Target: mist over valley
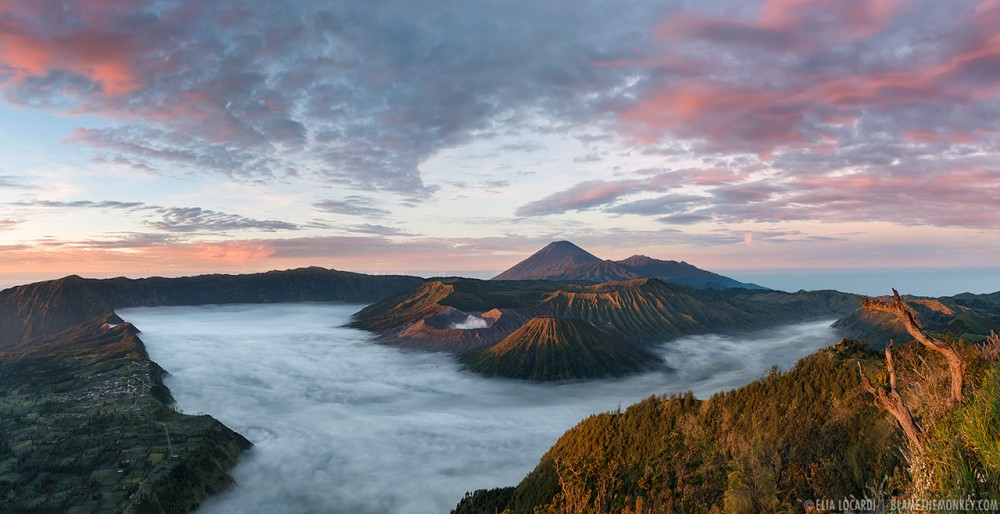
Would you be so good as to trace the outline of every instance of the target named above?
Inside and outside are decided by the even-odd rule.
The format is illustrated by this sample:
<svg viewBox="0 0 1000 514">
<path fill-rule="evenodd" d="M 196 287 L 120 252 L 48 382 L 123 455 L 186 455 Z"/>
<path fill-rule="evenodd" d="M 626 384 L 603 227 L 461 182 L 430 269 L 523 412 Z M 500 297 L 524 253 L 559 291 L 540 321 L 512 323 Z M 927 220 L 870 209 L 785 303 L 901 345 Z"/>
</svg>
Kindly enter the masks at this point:
<svg viewBox="0 0 1000 514">
<path fill-rule="evenodd" d="M 117 313 L 140 328 L 151 358 L 171 374 L 164 380 L 184 413 L 208 413 L 255 443 L 232 471 L 238 486 L 209 499 L 199 512 L 354 512 L 363 514 L 448 512 L 466 491 L 518 482 L 563 433 L 588 415 L 625 406 L 650 395 L 693 390 L 699 398 L 758 379 L 774 364 L 786 369 L 799 358 L 836 341 L 829 320 L 799 324 L 737 337 L 709 335 L 684 337 L 650 349 L 666 363 L 668 369 L 620 379 L 548 384 L 482 377 L 464 370 L 451 354 L 408 350 L 375 343 L 370 333 L 342 326 L 361 305 L 298 304 L 136 308 L 119 309 Z"/>
</svg>

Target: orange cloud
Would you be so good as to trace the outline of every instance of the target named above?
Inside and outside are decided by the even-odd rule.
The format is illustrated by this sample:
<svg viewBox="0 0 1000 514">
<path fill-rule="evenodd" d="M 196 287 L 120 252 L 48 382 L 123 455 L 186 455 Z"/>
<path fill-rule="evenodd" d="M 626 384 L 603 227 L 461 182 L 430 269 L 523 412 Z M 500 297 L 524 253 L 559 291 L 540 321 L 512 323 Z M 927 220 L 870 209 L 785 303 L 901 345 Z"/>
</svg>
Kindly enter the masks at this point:
<svg viewBox="0 0 1000 514">
<path fill-rule="evenodd" d="M 7 0 L 0 3 L 0 60 L 9 72 L 9 82 L 22 83 L 27 79 L 44 77 L 54 72 L 66 72 L 86 79 L 99 86 L 102 93 L 109 96 L 117 96 L 135 91 L 144 84 L 137 70 L 144 50 L 133 33 L 115 31 L 111 28 L 137 12 L 139 3 L 110 0 L 84 0 L 67 7 L 48 0 L 25 2 Z"/>
</svg>

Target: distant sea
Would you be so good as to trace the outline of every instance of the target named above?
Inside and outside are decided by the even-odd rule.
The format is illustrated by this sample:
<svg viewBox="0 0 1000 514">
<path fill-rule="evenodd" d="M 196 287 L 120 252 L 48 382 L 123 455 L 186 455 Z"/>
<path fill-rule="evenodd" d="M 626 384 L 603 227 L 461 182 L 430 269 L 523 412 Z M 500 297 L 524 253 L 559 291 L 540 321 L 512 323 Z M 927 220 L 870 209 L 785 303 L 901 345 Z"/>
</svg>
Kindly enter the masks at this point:
<svg viewBox="0 0 1000 514">
<path fill-rule="evenodd" d="M 965 292 L 978 293 L 990 293 L 1000 291 L 1000 268 L 957 268 L 953 269 L 931 268 L 915 268 L 911 269 L 799 269 L 777 270 L 712 270 L 743 282 L 751 282 L 762 286 L 785 291 L 832 289 L 847 292 L 868 295 L 891 294 L 891 288 L 895 288 L 902 294 L 911 294 L 925 296 L 949 296 Z"/>
<path fill-rule="evenodd" d="M 901 293 L 925 296 L 948 296 L 965 292 L 980 293 L 991 293 L 1000 291 L 1000 267 L 994 268 L 920 268 L 898 269 L 847 268 L 835 269 L 751 269 L 731 270 L 708 268 L 708 270 L 744 282 L 751 282 L 763 286 L 784 291 L 833 289 L 839 291 L 873 296 L 891 294 L 891 288 L 895 287 Z M 416 274 L 423 277 L 461 276 L 465 277 L 487 279 L 499 273 L 491 271 L 443 271 L 436 273 L 423 272 Z"/>
<path fill-rule="evenodd" d="M 900 269 L 843 268 L 839 269 L 761 269 L 739 270 L 712 269 L 708 270 L 745 282 L 752 282 L 769 288 L 792 292 L 802 289 L 808 290 L 833 289 L 846 292 L 870 295 L 889 294 L 894 286 L 902 293 L 926 296 L 948 296 L 964 292 L 979 293 L 990 293 L 1000 291 L 1000 268 L 922 268 Z M 400 271 L 396 273 L 428 277 L 454 276 L 487 279 L 499 273 L 498 271 L 466 270 L 465 271 L 411 272 Z M 16 274 L 0 274 L 0 289 L 45 280 L 60 278 L 60 276 L 45 276 Z M 118 275 L 97 276 L 84 273 L 80 275 L 90 278 L 105 278 Z"/>
</svg>

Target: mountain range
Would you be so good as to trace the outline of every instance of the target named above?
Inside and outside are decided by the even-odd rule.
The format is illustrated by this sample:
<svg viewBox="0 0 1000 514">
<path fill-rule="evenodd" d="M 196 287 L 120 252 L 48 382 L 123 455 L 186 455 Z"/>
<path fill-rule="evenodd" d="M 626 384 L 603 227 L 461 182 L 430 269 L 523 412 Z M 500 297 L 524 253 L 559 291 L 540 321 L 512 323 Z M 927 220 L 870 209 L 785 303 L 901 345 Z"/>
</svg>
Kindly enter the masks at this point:
<svg viewBox="0 0 1000 514">
<path fill-rule="evenodd" d="M 686 335 L 743 332 L 814 319 L 838 318 L 854 311 L 859 304 L 859 296 L 833 291 L 787 293 L 767 290 L 727 289 L 694 289 L 649 278 L 597 284 L 549 281 L 508 281 L 451 278 L 431 280 L 371 305 L 355 314 L 350 326 L 375 332 L 381 342 L 403 347 L 475 355 L 462 357 L 472 371 L 515 378 L 550 380 L 554 377 L 576 379 L 624 374 L 627 366 L 632 373 L 648 369 L 642 359 L 609 360 L 591 359 L 582 367 L 579 362 L 551 357 L 534 361 L 526 355 L 555 348 L 566 349 L 560 353 L 588 353 L 610 345 L 633 352 Z M 542 318 L 549 320 L 545 345 L 522 344 L 535 338 L 536 331 L 522 329 L 538 325 Z M 520 356 L 522 364 L 511 365 L 511 350 Z M 562 365 L 565 369 L 551 370 L 551 366 Z"/>
<path fill-rule="evenodd" d="M 0 509 L 59 511 L 85 504 L 92 510 L 127 510 L 131 497 L 140 497 L 153 512 L 187 512 L 232 481 L 227 472 L 251 443 L 209 416 L 189 416 L 170 409 L 171 395 L 162 382 L 163 370 L 148 358 L 136 328 L 113 313 L 115 308 L 225 303 L 332 302 L 372 303 L 354 316 L 351 325 L 374 332 L 379 341 L 406 347 L 453 352 L 469 371 L 491 376 L 536 380 L 571 380 L 622 375 L 660 367 L 648 346 L 690 334 L 734 333 L 813 319 L 841 318 L 835 325 L 842 335 L 867 338 L 876 346 L 907 339 L 895 319 L 858 310 L 860 296 L 834 291 L 781 292 L 748 286 L 686 264 L 637 256 L 621 261 L 603 261 L 568 242 L 555 242 L 493 280 L 373 276 L 314 267 L 254 274 L 134 279 L 86 279 L 75 275 L 0 291 L 0 397 L 4 402 L 0 424 L 0 462 L 4 465 L 0 491 Z M 774 426 L 792 427 L 816 409 L 828 407 L 835 398 L 807 396 L 819 381 L 828 380 L 831 392 L 859 387 L 855 360 L 872 358 L 863 344 L 810 357 L 807 373 L 776 376 L 702 404 L 686 397 L 643 403 L 621 419 L 649 429 L 649 449 L 632 462 L 640 472 L 657 461 L 643 462 L 647 455 L 672 455 L 673 435 L 680 427 L 701 442 L 703 433 L 715 433 L 721 442 L 748 428 L 716 421 L 751 419 L 756 415 L 717 416 L 708 410 L 746 409 L 760 402 L 760 388 L 773 388 L 765 397 Z M 978 341 L 1000 326 L 1000 294 L 963 294 L 938 298 L 905 297 L 906 304 L 928 331 Z M 573 431 L 520 487 L 486 492 L 468 501 L 489 500 L 485 513 L 524 502 L 528 512 L 551 501 L 558 466 L 575 456 L 574 437 L 586 442 L 604 426 Z M 614 444 L 624 452 L 645 432 L 625 427 Z M 830 418 L 847 426 L 874 426 L 870 411 L 862 419 Z M 815 439 L 805 438 L 797 447 L 779 439 L 766 443 L 780 449 L 809 447 Z M 171 436 L 177 455 L 163 458 L 163 432 Z M 684 454 L 669 461 L 702 466 L 699 454 Z M 805 399 L 798 410 L 781 417 L 790 397 Z M 663 417 L 666 407 L 692 411 L 678 418 Z M 795 455 L 798 463 L 817 462 L 816 454 Z M 829 427 L 831 437 L 852 431 L 838 425 Z M 72 478 L 79 469 L 91 474 L 87 480 Z M 713 465 L 705 468 L 714 476 L 726 476 Z M 705 494 L 722 494 L 714 481 Z M 696 491 L 684 497 L 696 501 L 704 496 Z M 639 476 L 632 485 L 652 482 Z M 838 464 L 834 470 L 861 468 Z M 57 483 L 61 493 L 46 494 Z M 876 444 L 879 452 L 894 445 Z"/>
<path fill-rule="evenodd" d="M 423 282 L 419 277 L 385 275 L 375 276 L 314 267 L 241 275 L 216 274 L 175 278 L 156 277 L 139 279 L 120 278 L 102 279 L 88 279 L 72 275 L 60 279 L 24 285 L 0 291 L 0 350 L 40 337 L 47 336 L 96 317 L 106 316 L 117 308 L 148 306 L 194 305 L 238 303 L 270 303 L 316 301 L 333 301 L 363 303 L 373 302 Z"/>
<path fill-rule="evenodd" d="M 634 255 L 621 261 L 603 260 L 568 241 L 557 241 L 548 245 L 514 266 L 494 277 L 493 280 L 540 280 L 604 282 L 633 280 L 643 278 L 655 278 L 668 283 L 703 289 L 724 289 L 728 288 L 767 289 L 756 284 L 740 282 L 728 277 L 700 269 L 684 261 L 661 260 L 641 255 Z"/>
</svg>

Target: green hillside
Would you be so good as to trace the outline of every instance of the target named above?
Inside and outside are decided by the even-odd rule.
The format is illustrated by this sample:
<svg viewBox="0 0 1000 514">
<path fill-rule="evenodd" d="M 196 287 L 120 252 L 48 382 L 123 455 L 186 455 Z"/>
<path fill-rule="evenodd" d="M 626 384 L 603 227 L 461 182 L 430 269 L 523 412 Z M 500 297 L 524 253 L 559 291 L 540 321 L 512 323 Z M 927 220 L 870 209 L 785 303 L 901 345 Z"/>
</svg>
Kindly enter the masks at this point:
<svg viewBox="0 0 1000 514">
<path fill-rule="evenodd" d="M 928 451 L 929 480 L 915 485 L 898 449 L 903 442 L 896 421 L 875 407 L 859 381 L 858 363 L 871 371 L 885 367 L 881 358 L 859 343 L 848 340 L 804 358 L 786 373 L 776 371 L 743 387 L 702 400 L 687 394 L 649 398 L 626 409 L 591 416 L 563 435 L 518 486 L 467 493 L 453 514 L 522 513 L 716 513 L 803 512 L 810 499 L 870 498 L 882 502 L 919 493 L 934 498 L 1000 498 L 1000 368 L 995 355 L 983 356 L 971 348 L 962 349 L 969 360 L 970 398 L 959 408 L 941 415 L 929 398 L 947 394 L 947 385 L 936 379 L 926 382 L 912 371 L 901 371 L 900 382 L 920 387 L 926 399 L 914 402 L 915 413 L 937 441 Z M 900 370 L 917 370 L 928 357 L 923 347 L 913 344 L 896 350 Z M 913 399 L 914 389 L 904 393 Z"/>
<path fill-rule="evenodd" d="M 104 315 L 0 354 L 0 512 L 121 512 L 131 505 L 135 512 L 171 513 L 191 511 L 209 495 L 232 485 L 228 471 L 251 443 L 211 417 L 180 414 L 169 407 L 173 400 L 162 382 L 163 370 L 149 359 L 133 325 Z"/>
</svg>

